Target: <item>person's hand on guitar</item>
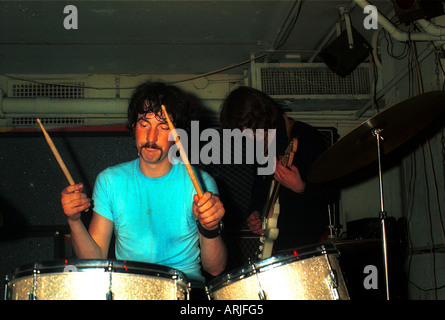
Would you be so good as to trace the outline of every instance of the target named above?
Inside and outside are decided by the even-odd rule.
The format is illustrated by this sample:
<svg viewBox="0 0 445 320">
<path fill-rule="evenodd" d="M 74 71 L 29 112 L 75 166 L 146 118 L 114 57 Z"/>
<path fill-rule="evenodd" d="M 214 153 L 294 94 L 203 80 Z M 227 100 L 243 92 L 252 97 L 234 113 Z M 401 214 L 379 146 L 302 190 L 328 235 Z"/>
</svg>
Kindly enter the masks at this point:
<svg viewBox="0 0 445 320">
<path fill-rule="evenodd" d="M 260 235 L 264 233 L 264 231 L 262 228 L 262 222 L 261 215 L 258 211 L 254 211 L 248 216 L 247 221 L 248 227 L 252 233 Z"/>
<path fill-rule="evenodd" d="M 306 183 L 302 179 L 298 169 L 295 165 L 288 167 L 284 166 L 281 161 L 277 161 L 276 169 L 274 174 L 274 178 L 282 185 L 297 193 L 302 193 L 305 191 Z"/>
</svg>

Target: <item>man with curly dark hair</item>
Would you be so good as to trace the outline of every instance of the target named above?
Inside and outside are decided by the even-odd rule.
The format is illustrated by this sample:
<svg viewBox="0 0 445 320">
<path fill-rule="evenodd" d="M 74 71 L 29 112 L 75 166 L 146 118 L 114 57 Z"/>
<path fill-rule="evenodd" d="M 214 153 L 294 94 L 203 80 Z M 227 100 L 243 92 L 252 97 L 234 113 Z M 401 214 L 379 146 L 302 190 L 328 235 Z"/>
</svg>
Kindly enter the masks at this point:
<svg viewBox="0 0 445 320">
<path fill-rule="evenodd" d="M 205 279 L 201 271 L 201 267 L 211 275 L 216 276 L 224 270 L 227 258 L 226 247 L 220 235 L 220 222 L 225 212 L 224 207 L 218 196 L 218 189 L 213 178 L 204 171 L 196 170 L 204 194 L 199 198 L 183 163 L 176 159 L 170 159 L 167 152 L 174 143 L 169 137 L 170 129 L 160 105 L 164 105 L 175 127 L 188 130 L 195 108 L 193 101 L 189 96 L 177 87 L 160 82 L 147 82 L 138 86 L 133 93 L 128 108 L 128 127 L 133 134 L 138 152 L 138 158 L 106 169 L 99 174 L 96 180 L 92 197 L 94 201 L 93 216 L 88 231 L 80 218 L 82 212 L 91 207 L 91 201 L 83 191 L 82 184 L 70 185 L 62 191 L 61 203 L 71 230 L 73 246 L 78 257 L 82 259 L 107 259 L 113 231 L 116 239 L 115 249 L 116 259 L 158 264 L 174 268 L 186 274 L 193 287 L 204 287 Z"/>
</svg>

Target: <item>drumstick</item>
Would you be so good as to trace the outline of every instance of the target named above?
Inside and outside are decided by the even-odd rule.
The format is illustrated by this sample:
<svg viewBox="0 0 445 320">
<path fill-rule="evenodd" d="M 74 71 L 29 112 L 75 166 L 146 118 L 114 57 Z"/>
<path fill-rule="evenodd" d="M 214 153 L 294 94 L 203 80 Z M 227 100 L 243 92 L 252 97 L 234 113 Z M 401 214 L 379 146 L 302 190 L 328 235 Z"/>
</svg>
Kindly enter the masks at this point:
<svg viewBox="0 0 445 320">
<path fill-rule="evenodd" d="M 37 121 L 41 128 L 48 144 L 50 147 L 55 157 L 66 177 L 67 178 L 70 185 L 74 185 L 75 183 L 70 174 L 67 168 L 64 163 L 64 162 L 59 153 L 52 140 L 42 125 L 40 120 L 41 119 L 37 118 Z"/>
<path fill-rule="evenodd" d="M 203 193 L 197 180 L 192 168 L 186 155 L 175 128 L 169 117 L 164 105 L 160 105 L 163 111 L 168 124 L 172 134 L 175 140 L 175 142 L 178 147 L 180 154 L 181 157 L 185 165 L 189 175 L 196 190 L 200 198 L 202 197 Z"/>
</svg>

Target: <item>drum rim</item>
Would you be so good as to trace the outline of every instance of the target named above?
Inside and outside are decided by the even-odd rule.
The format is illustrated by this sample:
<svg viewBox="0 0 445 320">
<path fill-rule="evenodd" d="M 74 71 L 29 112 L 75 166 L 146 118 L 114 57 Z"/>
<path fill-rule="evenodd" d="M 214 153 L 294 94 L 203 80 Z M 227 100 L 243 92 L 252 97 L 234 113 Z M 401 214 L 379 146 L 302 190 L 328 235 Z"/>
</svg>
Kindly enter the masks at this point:
<svg viewBox="0 0 445 320">
<path fill-rule="evenodd" d="M 174 268 L 162 265 L 136 261 L 117 260 L 109 259 L 58 259 L 26 264 L 16 267 L 14 274 L 8 277 L 10 282 L 11 281 L 35 274 L 36 273 L 40 275 L 45 274 L 50 274 L 67 272 L 65 268 L 68 266 L 75 266 L 75 272 L 85 272 L 90 271 L 93 269 L 104 269 L 104 272 L 121 273 L 128 274 L 152 276 L 168 278 L 186 283 L 188 282 L 186 274 L 181 271 Z M 68 272 L 74 271 L 73 269 Z"/>
<path fill-rule="evenodd" d="M 220 289 L 223 287 L 249 277 L 257 273 L 259 273 L 294 262 L 298 260 L 303 260 L 327 254 L 332 255 L 339 255 L 338 249 L 332 244 L 322 244 L 314 246 L 306 246 L 282 251 L 271 257 L 248 264 L 236 269 L 231 272 L 221 275 L 208 282 L 207 290 L 211 293 Z"/>
</svg>

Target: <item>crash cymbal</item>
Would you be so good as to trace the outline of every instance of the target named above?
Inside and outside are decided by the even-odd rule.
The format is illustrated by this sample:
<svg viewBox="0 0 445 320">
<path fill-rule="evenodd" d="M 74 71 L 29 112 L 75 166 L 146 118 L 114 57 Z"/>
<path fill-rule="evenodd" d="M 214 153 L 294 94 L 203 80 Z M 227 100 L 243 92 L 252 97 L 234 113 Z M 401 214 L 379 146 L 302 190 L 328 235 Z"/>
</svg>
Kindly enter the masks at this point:
<svg viewBox="0 0 445 320">
<path fill-rule="evenodd" d="M 381 130 L 380 134 L 383 139 L 380 144 L 382 148 L 381 155 L 387 154 L 406 142 L 417 134 L 433 120 L 439 116 L 445 110 L 445 92 L 441 91 L 433 91 L 416 96 L 393 106 L 368 119 L 342 138 L 322 154 L 315 162 L 312 166 L 308 174 L 309 181 L 317 183 L 330 181 L 347 175 L 377 160 L 377 147 L 376 138 L 373 132 L 377 129 Z"/>
</svg>

